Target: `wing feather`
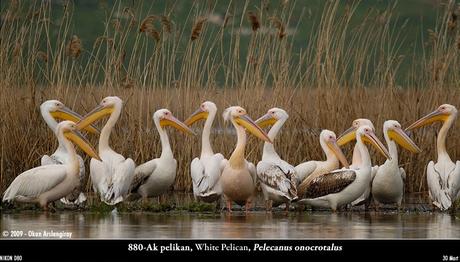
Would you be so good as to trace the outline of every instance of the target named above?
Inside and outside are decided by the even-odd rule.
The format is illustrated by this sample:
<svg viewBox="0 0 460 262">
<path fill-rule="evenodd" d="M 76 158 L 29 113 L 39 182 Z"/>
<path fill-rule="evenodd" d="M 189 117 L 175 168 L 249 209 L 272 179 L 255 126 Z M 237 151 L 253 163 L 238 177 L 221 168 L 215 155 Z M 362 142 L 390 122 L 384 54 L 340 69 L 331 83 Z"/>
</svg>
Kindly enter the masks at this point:
<svg viewBox="0 0 460 262">
<path fill-rule="evenodd" d="M 3 201 L 12 201 L 16 196 L 33 197 L 37 197 L 41 194 L 48 191 L 60 183 L 65 179 L 66 175 L 66 170 L 65 166 L 61 165 L 47 165 L 41 166 L 26 171 L 15 178 L 11 184 L 7 189 L 4 194 Z"/>
<path fill-rule="evenodd" d="M 127 195 L 132 183 L 135 172 L 135 166 L 134 162 L 130 157 L 117 166 L 115 171 L 112 177 L 112 182 L 109 186 L 109 189 L 106 194 L 105 198 L 107 201 L 107 203 L 113 205 L 123 201 L 124 197 Z"/>
<path fill-rule="evenodd" d="M 282 164 L 282 163 L 275 164 L 262 161 L 257 164 L 257 174 L 260 181 L 264 184 L 276 190 L 281 191 L 285 195 L 291 199 L 297 199 L 296 180 L 296 176 L 295 171 L 293 167 L 286 163 Z"/>
<path fill-rule="evenodd" d="M 312 180 L 306 188 L 304 195 L 305 198 L 316 198 L 340 192 L 353 182 L 356 178 L 356 172 L 353 170 L 338 170 L 319 176 Z"/>
<path fill-rule="evenodd" d="M 153 159 L 135 168 L 134 173 L 134 177 L 133 177 L 129 191 L 133 193 L 137 191 L 141 185 L 145 183 L 145 182 L 150 176 L 156 168 L 157 163 L 157 159 Z"/>
</svg>

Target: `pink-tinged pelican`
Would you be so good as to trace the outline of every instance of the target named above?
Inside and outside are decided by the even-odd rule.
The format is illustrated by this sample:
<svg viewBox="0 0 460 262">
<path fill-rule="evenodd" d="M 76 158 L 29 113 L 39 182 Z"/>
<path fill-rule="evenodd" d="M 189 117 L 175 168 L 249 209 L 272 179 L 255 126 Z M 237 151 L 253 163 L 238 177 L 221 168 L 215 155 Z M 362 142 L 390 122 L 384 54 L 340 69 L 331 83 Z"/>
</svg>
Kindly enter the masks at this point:
<svg viewBox="0 0 460 262">
<path fill-rule="evenodd" d="M 342 151 L 338 146 L 335 133 L 329 130 L 322 130 L 319 137 L 320 144 L 322 149 L 326 156 L 326 161 L 317 161 L 313 160 L 305 162 L 300 164 L 295 167 L 295 171 L 297 176 L 298 184 L 302 185 L 303 191 L 311 181 L 315 178 L 319 176 L 330 172 L 339 168 L 341 162 L 343 166 L 348 167 L 348 163 Z M 299 195 L 302 193 L 300 187 L 298 187 Z"/>
<path fill-rule="evenodd" d="M 277 206 L 283 203 L 286 205 L 286 212 L 289 212 L 289 206 L 292 201 L 297 199 L 296 180 L 296 176 L 294 167 L 282 159 L 275 150 L 273 143 L 265 142 L 263 149 L 262 159 L 257 165 L 257 174 L 261 187 L 263 193 L 267 211 L 271 211 L 273 203 Z M 268 137 L 273 142 L 277 135 L 289 116 L 285 110 L 278 108 L 272 108 L 263 116 L 259 118 L 256 122 L 261 128 L 272 125 L 272 126 L 268 133 Z"/>
<path fill-rule="evenodd" d="M 365 125 L 371 127 L 375 133 L 375 129 L 373 123 L 368 119 L 363 118 L 359 118 L 354 120 L 351 127 L 341 134 L 338 139 L 337 142 L 339 146 L 343 146 L 350 141 L 354 140 L 356 135 L 355 133 L 358 128 Z M 351 203 L 352 206 L 355 206 L 364 204 L 366 208 L 367 208 L 371 201 L 371 189 L 372 183 L 371 185 L 372 180 L 376 173 L 377 166 L 373 166 L 371 173 L 371 181 L 369 185 L 361 196 Z M 353 151 L 352 159 L 352 163 L 350 168 L 355 168 L 361 164 L 361 157 L 360 152 L 356 144 Z"/>
<path fill-rule="evenodd" d="M 309 185 L 304 191 L 303 195 L 298 196 L 302 198 L 299 202 L 314 206 L 325 207 L 329 207 L 335 212 L 337 208 L 348 204 L 360 197 L 369 186 L 371 179 L 371 162 L 368 150 L 363 141 L 365 141 L 376 147 L 379 151 L 388 158 L 391 158 L 387 150 L 376 136 L 371 126 L 361 126 L 356 131 L 356 137 L 357 145 L 360 155 L 361 161 L 359 165 L 352 168 L 345 168 L 328 173 L 314 178 Z"/>
<path fill-rule="evenodd" d="M 121 99 L 115 96 L 110 96 L 103 99 L 99 105 L 89 113 L 77 124 L 79 128 L 83 128 L 103 117 L 109 115 L 109 119 L 104 126 L 101 132 L 98 148 L 100 159 L 92 158 L 90 164 L 90 178 L 91 176 L 94 191 L 99 194 L 102 201 L 109 205 L 114 205 L 124 200 L 129 191 L 132 180 L 134 176 L 135 164 L 131 158 L 126 158 L 112 149 L 109 144 L 109 140 L 111 132 L 122 112 L 123 103 Z"/>
<path fill-rule="evenodd" d="M 74 147 L 71 141 L 80 147 L 86 153 L 94 158 L 99 158 L 96 152 L 86 139 L 80 135 L 74 122 L 70 121 L 63 121 L 56 126 L 56 135 L 61 145 L 65 148 L 68 157 L 65 163 L 61 164 L 52 164 L 40 166 L 26 171 L 16 177 L 4 193 L 3 202 L 10 202 L 12 201 L 37 203 L 46 210 L 48 209 L 48 204 L 68 195 L 76 188 L 80 186 L 80 164 Z"/>
<path fill-rule="evenodd" d="M 398 166 L 398 155 L 397 144 L 398 144 L 412 153 L 417 153 L 421 152 L 420 148 L 411 140 L 401 128 L 401 126 L 396 120 L 388 120 L 384 122 L 383 131 L 391 159 L 387 159 L 383 165 L 375 167 L 376 173 L 372 180 L 372 196 L 378 210 L 379 204 L 391 204 L 396 203 L 398 207 L 400 211 L 404 193 L 404 183 L 406 176 L 405 170 L 401 167 Z"/>
<path fill-rule="evenodd" d="M 205 119 L 205 122 L 202 133 L 202 144 L 200 157 L 195 157 L 191 163 L 191 174 L 193 186 L 193 191 L 195 198 L 207 202 L 219 201 L 222 194 L 222 189 L 220 181 L 221 175 L 227 161 L 222 154 L 218 153 L 215 154 L 212 148 L 210 140 L 211 128 L 217 112 L 217 107 L 212 101 L 206 101 L 201 104 L 199 109 L 192 114 L 184 123 L 189 126 L 200 120 Z"/>
<path fill-rule="evenodd" d="M 460 161 L 454 163 L 447 152 L 446 147 L 446 139 L 448 131 L 454 123 L 457 116 L 458 112 L 455 106 L 448 104 L 443 104 L 431 113 L 418 120 L 408 127 L 406 130 L 411 130 L 417 128 L 439 121 L 444 122 L 437 136 L 437 163 L 430 161 L 427 166 L 427 180 L 429 191 L 429 195 L 435 206 L 441 210 L 447 210 L 453 206 L 452 210 L 455 210 L 455 201 L 459 198 L 460 192 Z"/>
<path fill-rule="evenodd" d="M 41 114 L 46 123 L 55 135 L 58 123 L 57 123 L 56 119 L 69 120 L 75 122 L 81 121 L 82 116 L 68 108 L 61 102 L 57 100 L 48 100 L 41 104 L 40 109 Z M 79 162 L 79 169 L 80 185 L 66 197 L 61 198 L 61 202 L 67 205 L 78 205 L 84 202 L 86 198 L 83 192 L 81 192 L 81 183 L 86 173 L 84 162 L 81 156 L 77 155 Z M 41 159 L 41 166 L 47 165 L 62 164 L 66 163 L 71 159 L 64 145 L 58 139 L 58 147 L 54 153 L 50 156 L 45 154 Z M 91 133 L 99 134 L 99 130 L 93 126 L 90 125 L 84 129 Z"/>
<path fill-rule="evenodd" d="M 159 196 L 167 191 L 170 186 L 174 183 L 176 175 L 177 163 L 174 157 L 169 141 L 168 135 L 165 129 L 168 126 L 173 127 L 187 134 L 194 134 L 192 130 L 176 118 L 173 115 L 168 109 L 159 109 L 153 115 L 153 120 L 160 136 L 160 139 L 162 150 L 160 157 L 149 161 L 137 167 L 136 166 L 134 178 L 131 185 L 130 191 L 133 195 L 137 194 L 145 200 L 149 197 L 154 197 Z"/>
<path fill-rule="evenodd" d="M 225 121 L 231 121 L 237 132 L 237 142 L 236 147 L 224 168 L 221 178 L 221 184 L 223 192 L 226 198 L 228 211 L 231 212 L 231 206 L 233 201 L 240 205 L 246 204 L 246 212 L 250 209 L 253 196 L 254 196 L 257 179 L 256 169 L 253 163 L 248 162 L 245 158 L 246 136 L 246 130 L 248 131 L 260 139 L 271 143 L 271 141 L 265 132 L 247 115 L 246 110 L 238 106 L 233 106 L 228 108 L 224 111 L 223 116 Z"/>
</svg>

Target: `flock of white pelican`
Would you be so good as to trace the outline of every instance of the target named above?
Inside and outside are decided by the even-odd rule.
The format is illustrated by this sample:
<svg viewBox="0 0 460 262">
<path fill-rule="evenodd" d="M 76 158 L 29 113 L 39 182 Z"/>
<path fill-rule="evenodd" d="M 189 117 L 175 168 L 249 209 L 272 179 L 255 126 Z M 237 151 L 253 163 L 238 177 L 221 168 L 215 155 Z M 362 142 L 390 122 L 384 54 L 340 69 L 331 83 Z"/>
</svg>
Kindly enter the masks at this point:
<svg viewBox="0 0 460 262">
<path fill-rule="evenodd" d="M 190 174 L 192 179 L 194 196 L 199 201 L 220 203 L 221 199 L 226 200 L 227 210 L 231 213 L 233 202 L 245 206 L 247 212 L 251 209 L 258 191 L 262 191 L 266 209 L 270 211 L 273 205 L 278 206 L 285 203 L 286 213 L 293 202 L 337 210 L 342 207 L 375 203 L 376 209 L 382 204 L 395 204 L 400 210 L 404 196 L 405 170 L 398 165 L 398 145 L 414 154 L 422 151 L 405 132 L 438 121 L 444 122 L 437 138 L 437 162 L 429 161 L 427 168 L 427 179 L 430 197 L 434 206 L 442 210 L 455 209 L 455 202 L 460 196 L 460 161 L 453 163 L 446 150 L 446 139 L 447 133 L 457 116 L 457 110 L 453 105 L 445 104 L 417 121 L 404 130 L 397 121 L 389 120 L 383 124 L 383 132 L 387 147 L 377 138 L 373 123 L 367 119 L 356 119 L 350 128 L 337 137 L 333 131 L 324 130 L 320 133 L 319 142 L 326 157 L 326 161 L 314 160 L 294 166 L 279 156 L 273 143 L 289 116 L 285 109 L 273 108 L 254 122 L 243 107 L 233 106 L 224 110 L 223 117 L 236 128 L 237 143 L 228 161 L 222 154 L 214 152 L 210 139 L 213 124 L 218 112 L 216 105 L 209 101 L 202 103 L 197 111 L 182 123 L 167 109 L 156 110 L 153 115 L 153 120 L 159 134 L 162 150 L 159 157 L 137 166 L 131 158 L 127 158 L 111 149 L 109 142 L 110 134 L 122 112 L 123 102 L 119 97 L 105 97 L 98 106 L 83 117 L 56 100 L 48 100 L 39 107 L 43 118 L 58 140 L 58 149 L 50 156 L 46 155 L 41 158 L 41 166 L 26 171 L 16 177 L 4 193 L 2 201 L 36 202 L 46 210 L 59 198 L 64 204 L 79 204 L 87 199 L 81 191 L 81 182 L 86 173 L 83 159 L 76 153 L 75 144 L 91 157 L 90 166 L 90 176 L 94 192 L 109 206 L 122 202 L 164 195 L 175 182 L 177 163 L 170 145 L 166 127 L 170 126 L 186 134 L 196 134 L 189 127 L 200 120 L 206 120 L 202 129 L 201 152 L 191 163 Z M 262 157 L 256 166 L 245 159 L 247 132 L 264 141 Z M 387 160 L 381 165 L 372 166 L 368 145 L 375 147 Z M 339 147 L 356 140 L 351 166 Z M 99 136 L 98 150 L 94 149 L 80 131 L 84 131 Z M 109 116 L 101 132 L 92 124 L 105 116 Z M 263 129 L 270 126 L 267 134 Z"/>
</svg>

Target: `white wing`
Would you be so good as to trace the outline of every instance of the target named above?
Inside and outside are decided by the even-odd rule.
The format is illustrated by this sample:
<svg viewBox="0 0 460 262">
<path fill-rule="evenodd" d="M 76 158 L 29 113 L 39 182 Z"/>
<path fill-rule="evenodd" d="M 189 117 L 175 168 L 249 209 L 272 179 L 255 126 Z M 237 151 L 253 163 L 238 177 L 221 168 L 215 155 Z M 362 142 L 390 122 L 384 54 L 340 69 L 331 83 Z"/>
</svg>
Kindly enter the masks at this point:
<svg viewBox="0 0 460 262">
<path fill-rule="evenodd" d="M 223 169 L 221 168 L 221 164 L 224 159 L 223 155 L 221 154 L 214 154 L 211 159 L 205 166 L 205 174 L 207 178 L 207 182 L 203 181 L 205 182 L 201 188 L 205 188 L 208 191 L 213 189 L 218 182 L 221 176 Z"/>
<path fill-rule="evenodd" d="M 427 167 L 427 182 L 429 190 L 429 194 L 432 201 L 435 206 L 442 210 L 447 210 L 451 205 L 451 200 L 449 196 L 444 188 L 444 181 L 443 181 L 440 173 L 435 169 L 435 165 L 433 161 L 430 161 Z"/>
<path fill-rule="evenodd" d="M 15 178 L 14 180 L 4 193 L 3 201 L 12 201 L 16 196 L 33 197 L 37 197 L 41 194 L 48 191 L 53 188 L 64 180 L 66 176 L 66 170 L 65 166 L 61 165 L 47 165 L 34 168 L 24 172 Z"/>
<path fill-rule="evenodd" d="M 194 158 L 192 162 L 191 163 L 191 176 L 192 180 L 193 190 L 194 195 L 200 195 L 198 194 L 202 191 L 200 189 L 199 191 L 199 186 L 202 181 L 204 177 L 204 167 L 199 158 Z"/>
<path fill-rule="evenodd" d="M 135 168 L 134 173 L 134 177 L 133 177 L 129 191 L 132 192 L 136 192 L 140 186 L 144 184 L 156 168 L 157 164 L 157 159 L 153 159 Z"/>
<path fill-rule="evenodd" d="M 376 175 L 378 171 L 379 167 L 380 166 L 376 165 L 372 167 L 371 170 L 371 184 L 372 186 L 372 182 Z"/>
<path fill-rule="evenodd" d="M 110 171 L 108 167 L 102 162 L 93 158 L 92 158 L 90 162 L 90 176 L 92 181 L 93 189 L 96 193 L 99 193 L 101 197 L 105 195 L 108 190 L 108 184 L 110 176 Z"/>
<path fill-rule="evenodd" d="M 460 161 L 457 161 L 455 167 L 455 168 L 449 175 L 448 179 L 448 183 L 450 186 L 451 192 L 452 202 L 455 202 L 458 197 L 458 194 L 460 194 Z"/>
<path fill-rule="evenodd" d="M 257 181 L 257 173 L 255 165 L 253 163 L 246 160 L 245 159 L 249 172 L 250 173 L 254 183 L 255 185 Z"/>
<path fill-rule="evenodd" d="M 400 167 L 399 169 L 401 177 L 403 181 L 404 184 L 406 180 L 406 173 L 404 169 L 405 168 Z"/>
<path fill-rule="evenodd" d="M 113 205 L 123 201 L 123 199 L 128 193 L 132 183 L 135 172 L 135 165 L 134 161 L 130 158 L 129 158 L 124 161 L 115 167 L 115 172 L 113 173 L 111 183 L 109 184 L 109 188 L 105 196 L 106 203 Z"/>
<path fill-rule="evenodd" d="M 295 171 L 297 178 L 297 183 L 299 184 L 303 181 L 311 174 L 312 174 L 317 167 L 317 165 L 316 161 L 309 161 L 298 165 L 295 167 Z"/>
</svg>

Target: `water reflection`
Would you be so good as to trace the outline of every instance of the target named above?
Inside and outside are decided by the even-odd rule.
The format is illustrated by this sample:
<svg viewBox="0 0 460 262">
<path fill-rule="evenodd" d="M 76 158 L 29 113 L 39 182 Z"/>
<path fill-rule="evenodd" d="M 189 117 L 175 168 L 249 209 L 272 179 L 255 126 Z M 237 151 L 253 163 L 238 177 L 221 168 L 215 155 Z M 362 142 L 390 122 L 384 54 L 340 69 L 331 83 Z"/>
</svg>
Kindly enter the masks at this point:
<svg viewBox="0 0 460 262">
<path fill-rule="evenodd" d="M 409 214 L 368 212 L 364 213 L 354 212 L 333 214 L 326 212 L 304 213 L 291 213 L 287 216 L 282 213 L 267 214 L 263 212 L 256 212 L 246 215 L 242 212 L 215 214 L 165 213 L 155 214 L 151 213 L 109 214 L 77 213 L 79 212 L 47 213 L 24 212 L 12 214 L 1 214 L 1 231 L 22 230 L 26 236 L 28 231 L 72 231 L 72 238 L 266 238 L 280 239 L 291 238 L 358 238 L 362 239 L 373 238 L 460 238 L 460 220 L 448 214 L 434 213 Z"/>
</svg>

